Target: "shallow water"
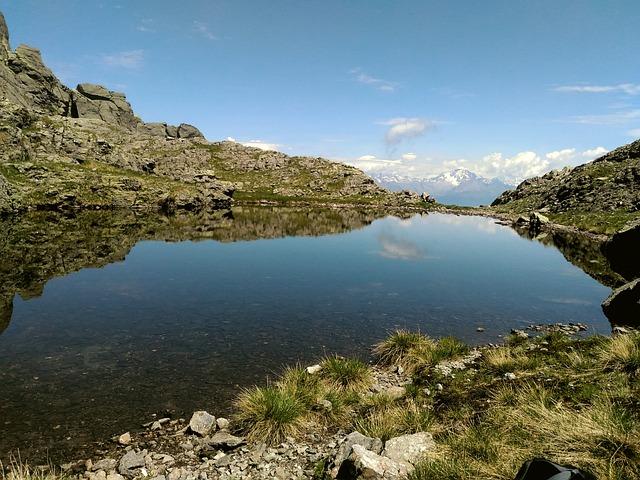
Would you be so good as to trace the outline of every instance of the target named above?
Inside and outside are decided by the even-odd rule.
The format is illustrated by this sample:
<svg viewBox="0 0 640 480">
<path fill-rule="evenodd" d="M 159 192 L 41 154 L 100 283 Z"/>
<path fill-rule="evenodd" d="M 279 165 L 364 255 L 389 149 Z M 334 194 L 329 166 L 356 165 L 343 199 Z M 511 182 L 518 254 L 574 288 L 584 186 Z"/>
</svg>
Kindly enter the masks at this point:
<svg viewBox="0 0 640 480">
<path fill-rule="evenodd" d="M 14 262 L 2 269 L 4 296 L 18 294 L 4 311 L 10 322 L 0 337 L 0 427 L 0 458 L 19 447 L 23 458 L 62 458 L 70 451 L 137 427 L 157 414 L 187 415 L 200 408 L 222 416 L 231 413 L 230 403 L 240 387 L 263 385 L 286 364 L 309 364 L 330 353 L 368 358 L 370 346 L 397 328 L 407 328 L 435 336 L 453 335 L 472 343 L 496 342 L 496 336 L 533 323 L 580 322 L 589 326 L 591 333 L 609 334 L 611 328 L 599 306 L 611 291 L 571 264 L 555 249 L 527 239 L 487 218 L 435 214 L 405 218 L 377 218 L 372 213 L 263 209 L 244 209 L 207 219 L 130 218 L 119 222 L 106 217 L 71 219 L 50 218 L 17 228 L 3 241 Z M 40 237 L 59 241 L 41 249 Z M 24 261 L 15 259 L 22 245 Z"/>
</svg>

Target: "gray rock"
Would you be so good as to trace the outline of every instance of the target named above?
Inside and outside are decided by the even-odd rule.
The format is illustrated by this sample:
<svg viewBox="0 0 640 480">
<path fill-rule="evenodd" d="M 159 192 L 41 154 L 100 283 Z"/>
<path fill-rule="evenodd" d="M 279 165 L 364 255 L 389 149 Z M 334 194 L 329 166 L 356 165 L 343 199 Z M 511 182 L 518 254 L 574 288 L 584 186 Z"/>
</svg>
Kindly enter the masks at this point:
<svg viewBox="0 0 640 480">
<path fill-rule="evenodd" d="M 203 436 L 207 435 L 215 425 L 216 420 L 214 416 L 205 411 L 196 411 L 192 416 L 189 423 L 189 427 L 193 432 Z"/>
<path fill-rule="evenodd" d="M 118 464 L 118 462 L 114 459 L 109 458 L 105 458 L 103 459 L 98 461 L 94 464 L 92 465 L 91 470 L 93 471 L 102 470 L 107 471 L 115 469 Z"/>
<path fill-rule="evenodd" d="M 201 132 L 195 127 L 191 125 L 183 123 L 177 127 L 177 138 L 196 138 L 200 137 L 204 138 Z"/>
<path fill-rule="evenodd" d="M 359 445 L 376 454 L 378 454 L 382 451 L 383 445 L 381 439 L 368 437 L 356 431 L 346 436 L 341 444 L 335 457 L 334 456 L 332 471 L 334 477 L 340 469 L 342 464 L 350 455 L 354 445 Z"/>
<path fill-rule="evenodd" d="M 431 434 L 426 432 L 419 432 L 419 433 L 401 436 L 390 439 L 385 443 L 385 447 L 382 455 L 398 462 L 402 462 L 414 465 L 428 452 L 432 452 L 436 450 L 436 445 Z"/>
<path fill-rule="evenodd" d="M 137 131 L 139 134 L 151 136 L 162 137 L 167 137 L 167 124 L 159 122 L 152 122 L 148 123 L 140 123 L 137 127 Z"/>
<path fill-rule="evenodd" d="M 125 477 L 117 473 L 107 474 L 106 480 L 125 480 Z"/>
<path fill-rule="evenodd" d="M 135 476 L 135 471 L 137 468 L 141 468 L 145 466 L 145 461 L 144 457 L 140 454 L 136 453 L 135 450 L 129 450 L 121 459 L 118 466 L 118 472 L 122 475 L 129 477 Z"/>
<path fill-rule="evenodd" d="M 226 450 L 235 448 L 239 446 L 243 445 L 247 442 L 244 438 L 235 436 L 226 431 L 219 431 L 207 442 L 209 446 Z"/>
<path fill-rule="evenodd" d="M 9 41 L 9 33 L 7 25 L 4 17 L 1 11 L 0 14 L 0 59 L 4 60 L 7 59 L 10 52 L 11 51 Z"/>
<path fill-rule="evenodd" d="M 412 466 L 406 463 L 396 461 L 386 457 L 381 456 L 358 444 L 352 446 L 352 450 L 347 460 L 343 462 L 337 474 L 336 478 L 340 480 L 374 480 L 378 479 L 391 480 L 400 479 L 406 477 L 412 470 Z"/>
<path fill-rule="evenodd" d="M 118 125 L 129 130 L 135 131 L 142 122 L 134 113 L 124 94 L 111 91 L 102 86 L 93 84 L 79 84 L 71 94 L 71 116 L 75 118 L 81 118 L 98 119 L 110 124 Z"/>
</svg>

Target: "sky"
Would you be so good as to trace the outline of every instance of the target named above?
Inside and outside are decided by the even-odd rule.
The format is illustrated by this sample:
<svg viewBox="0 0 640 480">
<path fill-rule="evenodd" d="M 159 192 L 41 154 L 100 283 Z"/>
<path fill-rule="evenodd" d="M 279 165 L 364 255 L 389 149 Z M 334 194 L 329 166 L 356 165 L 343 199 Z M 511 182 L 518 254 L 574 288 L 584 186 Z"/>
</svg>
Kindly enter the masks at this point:
<svg viewBox="0 0 640 480">
<path fill-rule="evenodd" d="M 126 94 L 135 112 L 146 122 L 188 123 L 197 126 L 209 141 L 231 140 L 292 155 L 319 156 L 357 166 L 370 173 L 394 173 L 414 177 L 428 177 L 462 166 L 489 178 L 497 177 L 511 183 L 558 168 L 581 164 L 640 137 L 640 3 L 636 0 L 116 0 L 0 0 L 0 8 L 8 24 L 12 49 L 22 43 L 40 48 L 45 64 L 71 89 L 80 83 L 96 83 Z"/>
</svg>

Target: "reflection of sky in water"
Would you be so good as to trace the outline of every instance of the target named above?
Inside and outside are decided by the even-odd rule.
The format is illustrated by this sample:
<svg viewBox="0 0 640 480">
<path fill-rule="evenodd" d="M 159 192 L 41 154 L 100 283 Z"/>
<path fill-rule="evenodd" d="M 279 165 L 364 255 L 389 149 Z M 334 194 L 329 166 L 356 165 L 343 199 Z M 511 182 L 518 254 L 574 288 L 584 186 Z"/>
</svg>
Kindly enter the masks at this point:
<svg viewBox="0 0 640 480">
<path fill-rule="evenodd" d="M 42 419 L 76 431 L 59 435 L 82 437 L 82 424 L 97 415 L 117 433 L 145 415 L 168 408 L 186 411 L 204 408 L 217 413 L 237 391 L 236 385 L 261 383 L 285 364 L 313 362 L 328 352 L 367 357 L 370 347 L 396 328 L 407 328 L 435 336 L 452 334 L 472 342 L 494 342 L 497 334 L 532 323 L 584 322 L 601 334 L 610 329 L 599 307 L 610 291 L 567 262 L 557 250 L 521 238 L 488 218 L 431 214 L 404 220 L 389 218 L 373 222 L 369 227 L 343 234 L 227 243 L 211 241 L 171 243 L 145 241 L 134 246 L 125 261 L 97 269 L 87 269 L 48 282 L 41 297 L 27 301 L 15 298 L 13 319 L 0 340 L 0 379 L 5 387 L 0 397 L 0 425 L 10 413 L 19 432 L 21 414 Z M 486 329 L 482 336 L 475 331 L 479 325 Z"/>
</svg>

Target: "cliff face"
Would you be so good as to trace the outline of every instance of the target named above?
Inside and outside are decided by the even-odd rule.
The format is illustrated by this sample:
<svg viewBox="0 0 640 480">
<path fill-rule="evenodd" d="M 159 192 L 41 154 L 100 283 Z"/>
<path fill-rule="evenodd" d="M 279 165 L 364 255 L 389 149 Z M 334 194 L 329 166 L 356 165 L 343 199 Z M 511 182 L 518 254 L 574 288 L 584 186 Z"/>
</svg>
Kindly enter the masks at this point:
<svg viewBox="0 0 640 480">
<path fill-rule="evenodd" d="M 292 157 L 276 152 L 265 152 L 229 142 L 209 143 L 197 128 L 185 123 L 175 126 L 157 122 L 145 123 L 133 111 L 124 94 L 111 91 L 99 85 L 81 84 L 74 89 L 65 87 L 44 64 L 37 48 L 21 45 L 11 51 L 7 24 L 0 12 L 0 215 L 29 209 L 106 208 L 152 208 L 200 210 L 206 208 L 226 208 L 230 206 L 234 192 L 243 200 L 264 201 L 303 201 L 314 200 L 395 205 L 421 202 L 419 197 L 406 194 L 394 194 L 375 185 L 372 179 L 353 167 L 318 158 Z"/>
</svg>

